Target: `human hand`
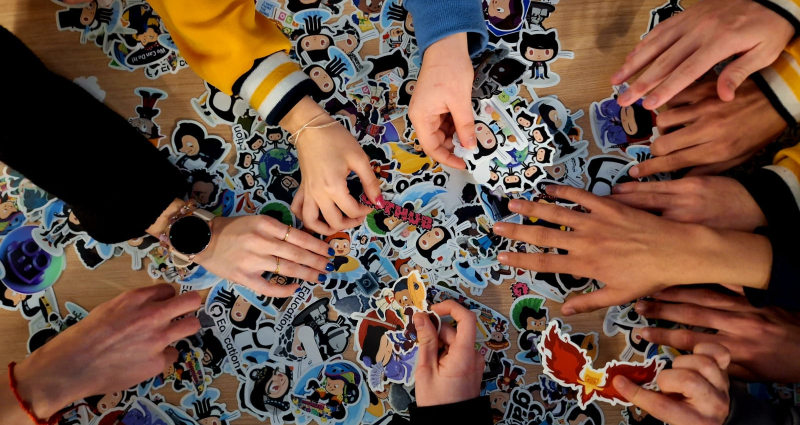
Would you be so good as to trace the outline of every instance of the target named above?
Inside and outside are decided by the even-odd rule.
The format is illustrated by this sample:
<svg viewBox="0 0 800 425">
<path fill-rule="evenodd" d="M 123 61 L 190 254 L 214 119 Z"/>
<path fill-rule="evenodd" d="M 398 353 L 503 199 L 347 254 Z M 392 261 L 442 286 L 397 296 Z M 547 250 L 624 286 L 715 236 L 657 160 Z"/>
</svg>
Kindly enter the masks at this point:
<svg viewBox="0 0 800 425">
<path fill-rule="evenodd" d="M 619 85 L 643 69 L 649 67 L 618 100 L 620 106 L 629 106 L 649 92 L 642 106 L 651 110 L 658 108 L 699 78 L 716 64 L 734 55 L 741 55 L 738 59 L 727 65 L 719 77 L 716 88 L 721 100 L 730 101 L 734 99 L 734 93 L 749 75 L 772 64 L 778 57 L 794 35 L 795 31 L 791 23 L 775 12 L 752 0 L 707 0 L 696 4 L 682 13 L 659 24 L 645 37 L 628 56 L 624 65 L 611 79 L 612 84 Z"/>
<path fill-rule="evenodd" d="M 511 211 L 527 217 L 537 217 L 548 222 L 569 227 L 573 231 L 564 231 L 533 225 L 520 225 L 502 222 L 496 223 L 493 230 L 497 235 L 535 245 L 567 250 L 568 254 L 502 252 L 497 256 L 500 262 L 509 266 L 549 273 L 564 273 L 591 278 L 605 283 L 605 287 L 587 294 L 571 297 L 562 307 L 562 314 L 568 315 L 626 303 L 674 285 L 713 282 L 762 287 L 769 281 L 772 258 L 769 241 L 764 237 L 750 233 L 716 230 L 700 225 L 677 223 L 570 186 L 549 185 L 546 190 L 549 195 L 582 205 L 590 213 L 582 213 L 552 204 L 544 204 L 514 199 L 508 204 Z"/>
<path fill-rule="evenodd" d="M 646 411 L 663 422 L 673 425 L 719 425 L 724 423 L 728 416 L 730 403 L 729 390 L 729 382 L 726 370 L 730 362 L 731 356 L 727 349 L 720 345 L 702 343 L 695 346 L 693 354 L 680 356 L 673 361 L 672 369 L 661 371 L 657 379 L 660 392 L 644 389 L 623 376 L 617 376 L 613 382 L 615 389 L 630 402 Z"/>
<path fill-rule="evenodd" d="M 729 102 L 720 100 L 717 96 L 715 82 L 706 82 L 691 86 L 675 96 L 668 104 L 672 108 L 658 115 L 657 123 L 661 136 L 652 143 L 651 152 L 655 157 L 631 168 L 630 176 L 639 177 L 695 166 L 688 175 L 716 174 L 744 162 L 776 138 L 787 126 L 786 122 L 773 107 L 763 93 L 751 79 L 747 79 L 738 90 L 736 98 Z"/>
<path fill-rule="evenodd" d="M 681 329 L 645 328 L 642 333 L 644 339 L 655 344 L 667 345 L 684 351 L 699 343 L 712 343 L 724 345 L 731 353 L 730 375 L 741 379 L 766 382 L 800 382 L 800 363 L 792 356 L 780 356 L 775 353 L 797 353 L 800 348 L 800 314 L 790 313 L 776 307 L 754 308 L 744 296 L 730 295 L 703 288 L 671 288 L 653 296 L 657 301 L 637 301 L 636 308 L 638 313 L 648 318 L 668 320 L 691 326 L 700 326 L 719 330 L 716 334 Z"/>
<path fill-rule="evenodd" d="M 702 177 L 688 177 L 673 181 L 629 182 L 613 186 L 613 193 L 609 198 L 631 207 L 661 213 L 661 217 L 679 222 L 699 224 L 717 228 L 751 232 L 758 227 L 765 226 L 767 222 L 762 210 L 741 183 L 728 177 L 706 176 Z"/>
<path fill-rule="evenodd" d="M 281 286 L 270 283 L 261 276 L 266 271 L 318 283 L 326 280 L 326 274 L 334 269 L 327 257 L 333 255 L 329 246 L 322 241 L 298 229 L 290 228 L 271 217 L 262 215 L 226 218 L 218 217 L 213 220 L 213 237 L 207 249 L 196 256 L 195 261 L 214 274 L 248 287 L 257 293 L 273 297 L 290 297 L 299 286 L 296 284 Z M 278 271 L 278 257 L 280 262 Z"/>
<path fill-rule="evenodd" d="M 452 300 L 448 300 L 430 307 L 440 316 L 451 316 L 457 323 L 457 329 L 443 324 L 438 335 L 435 327 L 426 313 L 417 313 L 413 318 L 419 340 L 419 348 L 415 376 L 416 400 L 417 406 L 421 407 L 450 404 L 477 398 L 480 394 L 480 386 L 485 364 L 483 357 L 475 350 L 477 318 L 474 313 Z M 443 353 L 439 353 L 439 340 L 444 344 Z"/>
<path fill-rule="evenodd" d="M 339 123 L 323 128 L 314 128 L 333 122 L 333 118 L 324 116 L 314 121 L 312 126 L 303 130 L 296 143 L 302 178 L 299 188 L 291 207 L 293 213 L 302 219 L 304 226 L 320 234 L 328 235 L 359 225 L 372 209 L 359 203 L 356 198 L 362 194 L 350 194 L 347 185 L 347 178 L 352 171 L 358 175 L 363 189 L 370 201 L 377 205 L 383 204 L 379 181 L 374 173 L 368 157 L 350 132 Z M 281 126 L 293 134 L 317 117 L 327 113 L 310 98 L 306 97 L 297 104 L 281 122 Z"/>
<path fill-rule="evenodd" d="M 415 128 L 418 140 L 426 154 L 436 161 L 454 168 L 465 169 L 465 162 L 453 154 L 453 135 L 457 133 L 463 147 L 473 149 L 477 147 L 471 99 L 472 83 L 475 76 L 469 54 L 466 33 L 459 33 L 447 37 L 433 44 L 427 49 L 415 90 L 410 103 L 409 117 Z"/>
<path fill-rule="evenodd" d="M 123 391 L 162 372 L 166 365 L 172 364 L 178 356 L 177 349 L 167 346 L 182 338 L 195 334 L 200 328 L 199 320 L 193 314 L 201 305 L 201 298 L 198 292 L 190 292 L 177 296 L 173 287 L 168 284 L 159 284 L 126 292 L 94 309 L 89 315 L 34 352 L 14 369 L 19 394 L 33 408 L 33 412 L 39 419 L 47 419 L 63 407 L 85 397 Z"/>
</svg>

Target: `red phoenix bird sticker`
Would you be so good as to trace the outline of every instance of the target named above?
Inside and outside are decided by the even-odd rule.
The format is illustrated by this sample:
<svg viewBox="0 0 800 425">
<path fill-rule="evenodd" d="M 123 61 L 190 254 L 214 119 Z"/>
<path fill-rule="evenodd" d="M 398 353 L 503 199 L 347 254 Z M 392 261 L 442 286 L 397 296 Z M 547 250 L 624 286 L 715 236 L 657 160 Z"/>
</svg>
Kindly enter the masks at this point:
<svg viewBox="0 0 800 425">
<path fill-rule="evenodd" d="M 561 385 L 577 391 L 577 399 L 582 410 L 594 400 L 601 400 L 612 404 L 631 405 L 612 385 L 613 379 L 619 375 L 626 377 L 636 384 L 652 388 L 660 371 L 665 365 L 663 360 L 650 359 L 644 363 L 621 362 L 613 360 L 600 369 L 593 369 L 592 361 L 587 352 L 571 341 L 567 334 L 561 334 L 558 322 L 552 320 L 537 346 L 542 356 L 542 365 L 546 375 Z"/>
</svg>

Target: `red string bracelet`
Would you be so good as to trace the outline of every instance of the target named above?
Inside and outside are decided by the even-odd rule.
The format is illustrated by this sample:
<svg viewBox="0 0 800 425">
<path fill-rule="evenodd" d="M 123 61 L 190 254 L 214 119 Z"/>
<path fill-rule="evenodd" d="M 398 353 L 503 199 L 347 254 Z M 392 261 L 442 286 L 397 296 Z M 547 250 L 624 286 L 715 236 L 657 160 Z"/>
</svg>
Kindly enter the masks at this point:
<svg viewBox="0 0 800 425">
<path fill-rule="evenodd" d="M 48 425 L 51 421 L 42 421 L 37 418 L 32 412 L 30 408 L 27 404 L 21 397 L 18 392 L 17 387 L 17 383 L 15 379 L 13 371 L 16 364 L 16 362 L 11 362 L 8 366 L 8 371 L 10 386 L 11 390 L 23 411 L 25 412 L 34 424 L 39 425 Z"/>
</svg>

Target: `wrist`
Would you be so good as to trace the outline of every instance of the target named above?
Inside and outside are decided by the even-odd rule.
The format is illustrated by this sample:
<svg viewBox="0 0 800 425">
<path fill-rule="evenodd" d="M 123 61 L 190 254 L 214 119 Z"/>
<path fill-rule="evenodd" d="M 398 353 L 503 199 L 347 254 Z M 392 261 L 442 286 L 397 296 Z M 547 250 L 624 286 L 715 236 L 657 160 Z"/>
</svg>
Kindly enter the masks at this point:
<svg viewBox="0 0 800 425">
<path fill-rule="evenodd" d="M 296 133 L 302 127 L 321 114 L 326 113 L 326 111 L 309 96 L 305 96 L 288 112 L 280 122 L 280 126 L 292 134 Z"/>
<path fill-rule="evenodd" d="M 146 231 L 146 233 L 157 238 L 163 233 L 169 223 L 170 218 L 171 218 L 178 214 L 186 203 L 185 201 L 175 198 L 161 214 L 158 218 Z"/>
<path fill-rule="evenodd" d="M 36 364 L 37 358 L 35 352 L 25 360 L 15 366 L 13 372 L 16 383 L 17 392 L 22 400 L 26 403 L 33 415 L 40 420 L 46 421 L 53 415 L 73 401 L 65 398 L 66 394 L 76 394 L 75 383 L 68 385 L 59 381 L 59 377 L 64 375 L 63 371 L 52 373 L 47 373 L 47 369 Z M 75 396 L 79 398 L 83 396 Z"/>
<path fill-rule="evenodd" d="M 467 33 L 463 32 L 445 37 L 432 44 L 426 51 L 425 61 L 423 63 L 423 68 L 429 67 L 444 66 L 451 66 L 451 61 L 455 58 L 465 58 L 469 61 L 469 47 Z"/>
<path fill-rule="evenodd" d="M 768 238 L 756 234 L 738 231 L 715 229 L 703 226 L 695 230 L 693 257 L 703 259 L 704 264 L 699 266 L 698 270 L 704 275 L 702 279 L 693 283 L 715 283 L 749 287 L 757 289 L 766 289 L 769 283 L 772 263 L 772 248 Z"/>
</svg>

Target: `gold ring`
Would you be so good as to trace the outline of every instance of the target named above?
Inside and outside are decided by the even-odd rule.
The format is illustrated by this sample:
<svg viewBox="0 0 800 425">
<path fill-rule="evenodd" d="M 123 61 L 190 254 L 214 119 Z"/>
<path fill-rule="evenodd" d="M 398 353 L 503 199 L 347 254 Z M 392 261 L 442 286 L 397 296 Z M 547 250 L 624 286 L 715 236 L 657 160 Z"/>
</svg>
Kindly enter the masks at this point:
<svg viewBox="0 0 800 425">
<path fill-rule="evenodd" d="M 287 241 L 288 238 L 292 229 L 292 227 L 290 224 L 287 229 L 287 231 L 283 239 L 282 239 L 284 242 Z"/>
<path fill-rule="evenodd" d="M 276 257 L 276 269 L 274 273 L 275 274 L 280 274 L 280 258 L 278 257 Z"/>
</svg>

